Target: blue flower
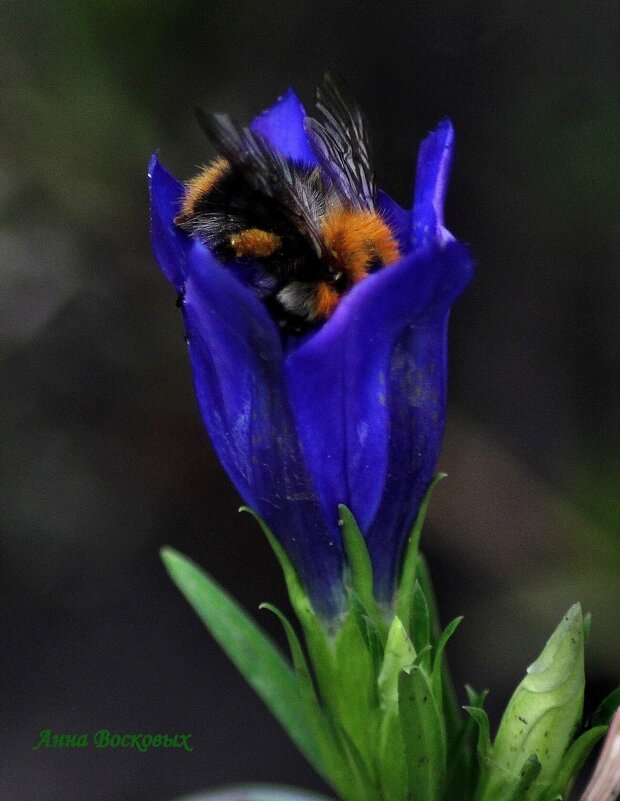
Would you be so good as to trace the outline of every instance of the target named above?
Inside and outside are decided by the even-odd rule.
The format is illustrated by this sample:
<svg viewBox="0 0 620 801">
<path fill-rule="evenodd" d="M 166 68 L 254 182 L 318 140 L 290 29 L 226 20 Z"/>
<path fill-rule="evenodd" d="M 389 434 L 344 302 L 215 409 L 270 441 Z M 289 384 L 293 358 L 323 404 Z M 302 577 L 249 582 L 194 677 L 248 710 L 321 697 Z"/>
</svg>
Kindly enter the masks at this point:
<svg viewBox="0 0 620 801">
<path fill-rule="evenodd" d="M 240 272 L 217 261 L 204 244 L 174 226 L 184 189 L 153 157 L 149 171 L 152 208 L 151 230 L 154 252 L 164 274 L 180 293 L 197 398 L 205 425 L 223 465 L 245 502 L 263 517 L 284 546 L 306 586 L 317 613 L 331 619 L 344 608 L 343 549 L 338 523 L 338 503 L 350 507 L 366 540 L 373 566 L 376 598 L 385 605 L 391 601 L 405 541 L 436 467 L 443 433 L 446 407 L 447 327 L 450 308 L 472 276 L 472 262 L 465 247 L 454 240 L 443 225 L 443 207 L 454 137 L 451 123 L 445 119 L 423 142 L 419 152 L 413 209 L 408 213 L 380 191 L 379 206 L 398 238 L 402 256 L 397 263 L 376 272 L 354 286 L 323 325 L 301 339 L 281 332 L 256 294 L 243 283 Z M 317 162 L 304 128 L 304 109 L 291 89 L 251 125 L 287 157 L 313 165 Z"/>
</svg>

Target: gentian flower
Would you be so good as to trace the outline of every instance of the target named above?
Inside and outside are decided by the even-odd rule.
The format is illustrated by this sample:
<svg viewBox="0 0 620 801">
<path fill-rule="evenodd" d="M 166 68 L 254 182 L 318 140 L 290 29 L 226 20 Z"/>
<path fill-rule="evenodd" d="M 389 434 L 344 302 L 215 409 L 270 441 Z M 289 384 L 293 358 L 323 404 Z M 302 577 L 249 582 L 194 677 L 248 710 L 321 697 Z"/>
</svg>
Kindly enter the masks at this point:
<svg viewBox="0 0 620 801">
<path fill-rule="evenodd" d="M 404 211 L 384 193 L 379 193 L 380 210 L 399 240 L 401 260 L 368 276 L 349 291 L 325 323 L 303 336 L 282 332 L 255 292 L 244 281 L 244 271 L 218 261 L 203 243 L 174 225 L 185 189 L 153 156 L 149 171 L 152 209 L 151 232 L 156 259 L 181 298 L 195 388 L 202 417 L 222 464 L 247 505 L 262 516 L 284 547 L 305 585 L 317 613 L 325 619 L 335 619 L 346 605 L 343 578 L 345 560 L 339 524 L 338 504 L 345 504 L 356 518 L 371 557 L 376 599 L 388 608 L 393 595 L 404 544 L 436 468 L 443 433 L 446 407 L 447 327 L 451 306 L 472 277 L 472 263 L 466 249 L 443 226 L 443 209 L 454 138 L 452 126 L 446 119 L 423 141 L 419 153 L 412 212 Z M 318 162 L 304 127 L 305 111 L 291 89 L 250 125 L 287 158 L 313 166 Z"/>
</svg>

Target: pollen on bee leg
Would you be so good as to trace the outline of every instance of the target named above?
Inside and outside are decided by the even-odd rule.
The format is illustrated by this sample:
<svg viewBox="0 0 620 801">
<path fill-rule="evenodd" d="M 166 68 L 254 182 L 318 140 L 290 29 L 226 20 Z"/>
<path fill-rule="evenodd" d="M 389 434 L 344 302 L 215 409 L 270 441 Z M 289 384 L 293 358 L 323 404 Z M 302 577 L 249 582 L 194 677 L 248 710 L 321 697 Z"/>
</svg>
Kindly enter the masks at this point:
<svg viewBox="0 0 620 801">
<path fill-rule="evenodd" d="M 281 239 L 278 235 L 271 232 L 256 228 L 248 228 L 230 236 L 229 241 L 237 258 L 247 257 L 254 258 L 266 258 L 274 254 L 282 245 Z"/>
</svg>

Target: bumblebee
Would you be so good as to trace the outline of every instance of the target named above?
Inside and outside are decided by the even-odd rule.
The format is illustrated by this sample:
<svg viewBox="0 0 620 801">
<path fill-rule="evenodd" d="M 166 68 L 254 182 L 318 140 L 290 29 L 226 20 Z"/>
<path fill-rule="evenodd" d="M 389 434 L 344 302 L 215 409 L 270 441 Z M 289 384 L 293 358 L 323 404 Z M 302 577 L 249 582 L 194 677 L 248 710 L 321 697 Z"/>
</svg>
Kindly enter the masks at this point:
<svg viewBox="0 0 620 801">
<path fill-rule="evenodd" d="M 227 115 L 196 112 L 199 123 L 219 154 L 217 158 L 188 183 L 180 212 L 174 224 L 203 241 L 223 264 L 238 260 L 247 267 L 245 278 L 284 329 L 298 334 L 330 317 L 345 292 L 373 271 L 397 261 L 401 254 L 394 234 L 378 210 L 376 184 L 365 121 L 347 86 L 329 74 L 317 91 L 317 107 L 322 119 L 305 118 L 305 128 L 318 160 L 316 168 L 284 157 L 262 135 L 236 123 Z"/>
</svg>

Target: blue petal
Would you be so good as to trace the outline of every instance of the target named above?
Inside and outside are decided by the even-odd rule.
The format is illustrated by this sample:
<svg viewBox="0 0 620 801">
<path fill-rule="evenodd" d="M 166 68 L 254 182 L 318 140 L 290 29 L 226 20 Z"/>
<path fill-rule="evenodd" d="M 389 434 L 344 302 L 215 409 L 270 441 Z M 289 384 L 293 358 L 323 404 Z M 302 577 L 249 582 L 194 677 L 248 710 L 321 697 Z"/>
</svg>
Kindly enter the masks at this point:
<svg viewBox="0 0 620 801">
<path fill-rule="evenodd" d="M 455 242 L 444 246 L 434 245 L 378 272 L 358 284 L 343 300 L 332 317 L 314 337 L 288 356 L 285 365 L 288 389 L 305 460 L 330 523 L 337 517 L 337 504 L 344 503 L 351 509 L 367 539 L 375 573 L 376 590 L 381 600 L 389 599 L 402 546 L 420 499 L 419 487 L 425 488 L 432 476 L 439 451 L 445 412 L 446 323 L 450 306 L 471 278 L 472 263 L 465 249 Z"/>
<path fill-rule="evenodd" d="M 149 165 L 148 173 L 151 209 L 150 221 L 152 249 L 160 267 L 170 282 L 180 291 L 187 271 L 187 253 L 189 246 L 189 238 L 173 224 L 173 220 L 178 213 L 181 200 L 184 194 L 184 187 L 162 167 L 157 158 L 157 154 L 152 155 Z"/>
<path fill-rule="evenodd" d="M 268 109 L 255 118 L 251 124 L 251 129 L 260 133 L 275 147 L 283 154 L 289 158 L 312 165 L 316 165 L 317 161 L 304 128 L 305 110 L 293 89 L 290 89 Z"/>
<path fill-rule="evenodd" d="M 450 121 L 446 119 L 440 123 L 434 131 L 430 133 L 422 143 L 419 150 L 415 184 L 414 204 L 412 213 L 413 221 L 413 245 L 415 249 L 426 247 L 434 240 L 447 241 L 453 237 L 443 228 L 443 212 L 454 145 L 454 130 Z"/>
<path fill-rule="evenodd" d="M 190 250 L 183 306 L 196 392 L 203 419 L 222 464 L 245 501 L 264 518 L 284 546 L 306 585 L 318 613 L 327 616 L 337 614 L 340 605 L 342 560 L 340 548 L 329 531 L 303 462 L 284 387 L 282 350 L 278 330 L 259 300 L 197 241 Z"/>
</svg>

